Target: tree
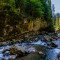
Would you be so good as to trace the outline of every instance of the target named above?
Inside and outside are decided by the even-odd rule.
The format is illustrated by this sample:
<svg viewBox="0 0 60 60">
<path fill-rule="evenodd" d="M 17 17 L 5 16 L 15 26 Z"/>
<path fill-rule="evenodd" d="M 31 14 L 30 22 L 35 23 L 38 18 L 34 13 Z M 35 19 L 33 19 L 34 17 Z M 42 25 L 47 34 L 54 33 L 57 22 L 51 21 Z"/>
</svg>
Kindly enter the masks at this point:
<svg viewBox="0 0 60 60">
<path fill-rule="evenodd" d="M 25 8 L 25 12 L 27 16 L 30 16 L 35 18 L 38 17 L 42 17 L 44 13 L 43 9 L 44 11 L 44 8 L 40 0 L 27 0 L 25 6 L 26 4 Z"/>
</svg>

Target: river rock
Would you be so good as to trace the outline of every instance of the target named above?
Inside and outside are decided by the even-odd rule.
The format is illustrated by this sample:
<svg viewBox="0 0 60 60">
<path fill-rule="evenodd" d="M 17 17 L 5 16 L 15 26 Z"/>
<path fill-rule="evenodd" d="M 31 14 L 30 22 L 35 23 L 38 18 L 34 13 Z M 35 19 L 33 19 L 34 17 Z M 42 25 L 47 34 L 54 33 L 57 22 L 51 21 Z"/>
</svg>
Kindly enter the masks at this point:
<svg viewBox="0 0 60 60">
<path fill-rule="evenodd" d="M 60 38 L 60 33 L 58 33 L 58 37 Z"/>
<path fill-rule="evenodd" d="M 10 50 L 11 55 L 15 55 L 17 53 L 17 49 L 14 47 L 13 46 Z"/>
<path fill-rule="evenodd" d="M 31 53 L 32 52 L 36 52 L 36 49 L 33 47 L 31 47 L 27 49 L 27 52 Z"/>
<path fill-rule="evenodd" d="M 31 53 L 26 56 L 25 56 L 21 58 L 15 59 L 18 60 L 42 60 L 46 58 L 41 58 L 39 54 L 36 52 L 35 53 Z"/>
<path fill-rule="evenodd" d="M 60 52 L 57 56 L 58 60 L 60 60 Z"/>
<path fill-rule="evenodd" d="M 9 51 L 5 51 L 3 54 L 3 56 L 9 56 L 10 54 L 10 52 Z"/>
<path fill-rule="evenodd" d="M 7 42 L 0 42 L 0 46 L 7 45 Z"/>
<path fill-rule="evenodd" d="M 47 41 L 49 41 L 51 37 L 47 35 L 45 37 L 44 35 L 44 40 Z"/>
<path fill-rule="evenodd" d="M 41 57 L 45 57 L 46 55 L 44 52 L 40 51 L 39 50 L 39 54 Z"/>
<path fill-rule="evenodd" d="M 9 51 L 8 49 L 4 49 L 2 53 L 6 53 L 4 52 Z"/>
<path fill-rule="evenodd" d="M 56 48 L 57 46 L 55 43 L 51 42 L 50 46 Z"/>
<path fill-rule="evenodd" d="M 5 48 L 4 46 L 3 53 L 3 55 L 6 51 L 10 51 L 11 46 L 6 46 Z"/>
<path fill-rule="evenodd" d="M 16 44 L 12 47 L 14 47 L 18 50 L 21 50 L 24 54 L 26 52 L 26 48 L 25 44 L 22 44 L 21 46 L 17 44 Z"/>
<path fill-rule="evenodd" d="M 53 35 L 52 37 L 51 35 L 52 40 L 57 40 L 58 38 L 58 37 Z"/>
<path fill-rule="evenodd" d="M 15 60 L 17 55 L 10 55 L 10 56 L 9 60 Z"/>
<path fill-rule="evenodd" d="M 21 57 L 25 55 L 25 53 L 24 53 L 20 50 L 16 49 L 18 48 L 12 47 L 10 50 L 11 55 L 17 55 L 17 57 Z"/>
</svg>

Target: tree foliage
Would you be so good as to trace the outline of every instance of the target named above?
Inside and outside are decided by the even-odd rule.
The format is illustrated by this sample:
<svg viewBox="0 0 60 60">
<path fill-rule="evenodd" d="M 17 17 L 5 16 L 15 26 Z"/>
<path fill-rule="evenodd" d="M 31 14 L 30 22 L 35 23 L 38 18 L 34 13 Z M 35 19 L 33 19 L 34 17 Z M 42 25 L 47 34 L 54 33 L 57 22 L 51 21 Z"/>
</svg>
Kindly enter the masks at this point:
<svg viewBox="0 0 60 60">
<path fill-rule="evenodd" d="M 44 6 L 42 4 L 40 0 L 28 0 L 26 3 L 25 9 L 25 13 L 30 16 L 33 17 L 42 17 L 44 13 L 43 9 L 44 11 Z"/>
<path fill-rule="evenodd" d="M 17 24 L 20 24 L 18 23 L 22 21 L 20 20 L 22 20 L 26 17 L 29 18 L 27 17 L 36 18 L 42 18 L 48 22 L 51 21 L 49 22 L 53 21 L 51 19 L 52 16 L 51 11 L 51 4 L 50 0 L 48 1 L 48 5 L 45 0 L 1 0 L 0 3 L 0 31 L 4 32 L 3 31 L 4 29 L 7 24 L 11 26 L 13 26 L 14 30 L 15 29 Z M 0 33 L 0 34 L 4 35 L 1 33 Z"/>
</svg>

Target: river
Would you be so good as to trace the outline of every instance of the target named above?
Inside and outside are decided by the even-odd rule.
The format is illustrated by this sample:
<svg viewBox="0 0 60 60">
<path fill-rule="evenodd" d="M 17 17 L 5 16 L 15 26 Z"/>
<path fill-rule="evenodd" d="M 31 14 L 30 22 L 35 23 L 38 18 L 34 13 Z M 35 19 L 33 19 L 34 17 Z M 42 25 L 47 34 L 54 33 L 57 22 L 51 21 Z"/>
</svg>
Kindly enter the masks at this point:
<svg viewBox="0 0 60 60">
<path fill-rule="evenodd" d="M 57 60 L 57 56 L 60 52 L 60 39 L 53 41 L 54 43 L 58 45 L 58 47 L 50 49 L 48 49 L 47 54 L 47 60 Z M 5 46 L 1 46 L 0 49 L 0 60 L 4 59 L 7 60 L 11 57 L 10 54 L 8 54 L 4 56 L 2 52 L 3 52 L 4 49 L 8 49 L 13 45 L 7 45 Z M 48 45 L 44 42 L 39 40 L 36 42 L 31 43 L 28 45 L 32 46 L 32 44 L 35 45 L 39 45 L 46 46 Z M 19 44 L 18 42 L 17 44 L 14 44 L 18 46 L 19 45 L 19 46 L 24 46 L 27 47 L 26 45 L 28 44 L 26 43 L 22 43 L 22 45 L 20 43 L 20 45 Z M 15 56 L 12 57 L 15 58 Z"/>
</svg>

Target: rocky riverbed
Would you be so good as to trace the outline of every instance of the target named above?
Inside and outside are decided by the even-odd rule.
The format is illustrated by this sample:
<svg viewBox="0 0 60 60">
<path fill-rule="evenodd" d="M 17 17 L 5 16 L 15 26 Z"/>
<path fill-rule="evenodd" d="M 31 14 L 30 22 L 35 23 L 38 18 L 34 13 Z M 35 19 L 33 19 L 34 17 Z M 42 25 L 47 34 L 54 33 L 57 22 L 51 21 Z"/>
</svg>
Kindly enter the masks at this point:
<svg viewBox="0 0 60 60">
<path fill-rule="evenodd" d="M 59 36 L 55 36 L 51 35 L 53 36 L 47 35 L 43 35 L 45 36 L 40 35 L 39 38 L 39 40 L 31 42 L 30 43 L 26 42 L 20 43 L 22 42 L 17 42 L 13 44 L 9 44 L 6 42 L 1 43 L 3 42 L 0 43 L 3 45 L 0 45 L 0 60 L 56 60 L 60 59 L 60 37 Z M 59 35 L 59 34 L 58 33 L 58 35 Z"/>
</svg>

